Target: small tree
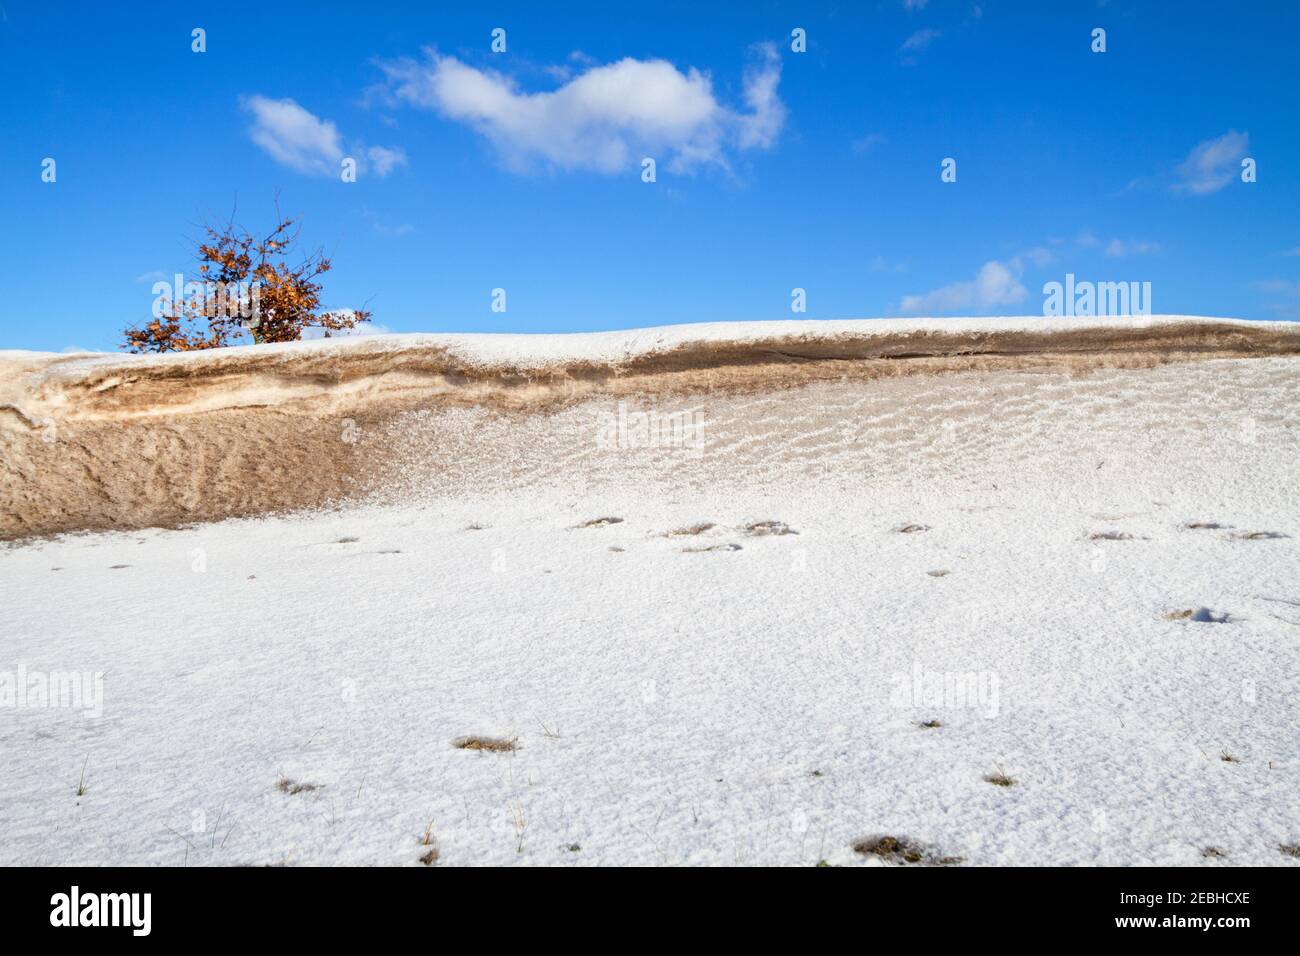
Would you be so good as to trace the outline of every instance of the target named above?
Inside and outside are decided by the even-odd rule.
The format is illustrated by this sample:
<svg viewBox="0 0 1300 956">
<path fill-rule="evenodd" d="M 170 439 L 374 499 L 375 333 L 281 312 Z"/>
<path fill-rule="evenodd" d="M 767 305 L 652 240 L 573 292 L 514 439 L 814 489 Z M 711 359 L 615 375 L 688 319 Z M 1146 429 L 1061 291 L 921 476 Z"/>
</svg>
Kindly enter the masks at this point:
<svg viewBox="0 0 1300 956">
<path fill-rule="evenodd" d="M 370 320 L 369 310 L 320 311 L 321 284 L 316 280 L 331 269 L 331 261 L 318 250 L 293 267 L 286 262 L 289 250 L 298 237 L 294 219 L 281 217 L 277 212 L 277 225 L 266 238 L 259 240 L 231 221 L 222 230 L 206 227 L 208 241 L 198 245 L 201 282 L 174 291 L 170 299 L 162 300 L 161 314 L 144 326 L 125 329 L 125 348 L 134 353 L 185 351 L 228 346 L 246 330 L 257 344 L 300 340 L 306 327 L 324 328 L 324 337 Z"/>
</svg>

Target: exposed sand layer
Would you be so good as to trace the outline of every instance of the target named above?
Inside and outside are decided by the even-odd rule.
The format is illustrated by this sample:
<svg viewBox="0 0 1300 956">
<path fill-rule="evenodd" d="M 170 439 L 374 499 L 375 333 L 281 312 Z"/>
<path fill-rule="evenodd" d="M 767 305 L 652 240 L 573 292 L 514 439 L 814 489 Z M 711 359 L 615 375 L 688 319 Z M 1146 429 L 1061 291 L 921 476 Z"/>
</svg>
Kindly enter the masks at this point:
<svg viewBox="0 0 1300 956">
<path fill-rule="evenodd" d="M 1144 368 L 1175 362 L 1300 354 L 1300 326 L 1172 316 L 1121 320 L 1046 320 L 1042 319 L 741 324 L 568 336 L 393 336 L 151 357 L 0 352 L 0 539 L 80 530 L 137 529 L 320 506 L 408 489 L 412 481 L 441 486 L 475 479 L 456 459 L 440 457 L 465 423 L 453 413 L 472 409 L 492 420 L 553 416 L 587 403 L 635 400 L 642 411 L 671 413 L 698 397 L 705 418 L 710 398 L 777 391 L 827 381 L 866 381 L 908 376 L 1013 371 L 1085 374 L 1101 368 Z"/>
</svg>

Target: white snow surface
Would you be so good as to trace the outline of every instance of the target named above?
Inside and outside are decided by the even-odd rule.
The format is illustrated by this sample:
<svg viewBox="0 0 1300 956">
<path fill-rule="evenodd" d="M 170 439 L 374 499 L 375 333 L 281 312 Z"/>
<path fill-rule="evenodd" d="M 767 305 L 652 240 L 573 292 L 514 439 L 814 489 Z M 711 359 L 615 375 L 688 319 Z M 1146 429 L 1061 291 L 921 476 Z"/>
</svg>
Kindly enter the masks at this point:
<svg viewBox="0 0 1300 956">
<path fill-rule="evenodd" d="M 851 849 L 862 836 L 900 834 L 968 864 L 1296 864 L 1278 848 L 1300 843 L 1300 380 L 1295 359 L 1261 357 L 1092 373 L 982 373 L 812 387 L 710 400 L 703 453 L 663 448 L 650 469 L 631 451 L 594 450 L 582 408 L 534 420 L 540 452 L 514 486 L 493 478 L 391 504 L 161 531 L 68 536 L 0 550 L 0 672 L 104 672 L 102 716 L 67 707 L 0 707 L 0 864 L 419 864 L 430 832 L 444 864 L 882 864 Z M 508 426 L 460 411 L 409 425 L 487 442 Z M 457 750 L 452 740 L 474 734 L 518 740 L 508 754 Z M 927 682 L 947 677 L 981 693 L 936 695 Z M 783 521 L 795 534 L 754 535 L 747 525 Z M 664 536 L 702 521 L 716 526 L 696 535 Z M 319 789 L 284 793 L 283 777 Z"/>
</svg>

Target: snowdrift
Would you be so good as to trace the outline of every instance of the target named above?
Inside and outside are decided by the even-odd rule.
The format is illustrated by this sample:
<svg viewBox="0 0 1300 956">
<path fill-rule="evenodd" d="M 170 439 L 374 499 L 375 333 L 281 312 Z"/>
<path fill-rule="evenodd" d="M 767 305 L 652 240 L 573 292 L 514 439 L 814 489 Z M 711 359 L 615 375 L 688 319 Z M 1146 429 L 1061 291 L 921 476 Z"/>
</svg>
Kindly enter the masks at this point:
<svg viewBox="0 0 1300 956">
<path fill-rule="evenodd" d="M 468 408 L 509 420 L 558 412 L 586 402 L 628 399 L 677 403 L 695 396 L 759 393 L 816 383 L 997 370 L 1044 370 L 1082 374 L 1098 368 L 1144 368 L 1172 362 L 1293 355 L 1300 352 L 1300 328 L 1294 324 L 1173 316 L 1096 319 L 1007 318 L 725 323 L 571 335 L 386 335 L 158 356 L 0 352 L 0 539 L 81 530 L 144 528 L 320 506 L 387 493 L 446 476 L 471 477 L 435 456 L 412 462 L 413 447 L 400 423 L 437 431 L 439 413 Z"/>
</svg>

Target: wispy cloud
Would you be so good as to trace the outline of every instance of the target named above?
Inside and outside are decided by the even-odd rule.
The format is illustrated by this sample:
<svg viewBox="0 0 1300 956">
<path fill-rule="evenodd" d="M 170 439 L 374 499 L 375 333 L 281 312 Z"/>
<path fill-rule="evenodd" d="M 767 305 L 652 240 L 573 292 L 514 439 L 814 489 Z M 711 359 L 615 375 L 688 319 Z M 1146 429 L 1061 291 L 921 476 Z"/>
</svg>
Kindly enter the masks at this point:
<svg viewBox="0 0 1300 956">
<path fill-rule="evenodd" d="M 1012 267 L 1018 274 L 1022 269 L 1024 260 L 1028 260 L 1033 266 L 1041 268 L 1056 261 L 1056 254 L 1044 246 L 1036 246 L 1028 249 L 1009 260 Z"/>
<path fill-rule="evenodd" d="M 281 165 L 307 175 L 338 176 L 346 154 L 342 137 L 335 123 L 320 118 L 291 99 L 274 99 L 259 94 L 243 98 L 241 105 L 255 120 L 247 132 L 251 140 Z M 369 168 L 379 177 L 385 176 L 398 166 L 406 163 L 405 153 L 397 147 L 372 147 L 368 149 L 358 143 L 352 150 L 360 171 Z"/>
<path fill-rule="evenodd" d="M 377 234 L 387 237 L 401 237 L 411 234 L 416 230 L 413 224 L 402 222 L 393 223 L 381 217 L 368 208 L 363 208 L 360 215 L 370 224 Z"/>
<path fill-rule="evenodd" d="M 1179 192 L 1189 192 L 1195 195 L 1202 195 L 1216 192 L 1233 181 L 1240 171 L 1240 162 L 1249 148 L 1249 135 L 1231 130 L 1221 136 L 1198 143 L 1176 170 L 1178 180 L 1171 188 Z"/>
<path fill-rule="evenodd" d="M 775 143 L 788 113 L 778 94 L 782 63 L 774 44 L 755 46 L 756 59 L 743 75 L 744 110 L 728 108 L 714 96 L 710 76 L 692 67 L 684 72 L 665 60 L 627 58 L 598 67 L 581 57 L 564 68 L 581 70 L 554 91 L 525 92 L 514 78 L 427 50 L 423 60 L 404 59 L 380 64 L 387 80 L 384 96 L 465 124 L 493 143 L 509 169 L 528 172 L 535 163 L 566 170 L 590 170 L 611 175 L 635 167 L 643 156 L 668 157 L 667 168 L 680 172 L 711 164 L 727 167 L 730 150 L 768 149 Z"/>
<path fill-rule="evenodd" d="M 925 28 L 915 32 L 905 39 L 899 49 L 904 52 L 919 52 L 928 48 L 934 40 L 941 35 L 940 31 L 932 28 Z"/>
<path fill-rule="evenodd" d="M 1152 254 L 1159 251 L 1161 244 L 1148 240 L 1122 240 L 1114 237 L 1105 247 L 1104 254 L 1107 258 L 1122 258 Z"/>
<path fill-rule="evenodd" d="M 574 50 L 569 55 L 565 64 L 546 65 L 541 67 L 542 72 L 549 76 L 555 81 L 561 83 L 566 83 L 573 78 L 580 69 L 587 68 L 597 65 L 597 61 L 593 58 L 579 50 Z"/>
<path fill-rule="evenodd" d="M 1261 280 L 1250 283 L 1251 289 L 1267 296 L 1263 307 L 1290 319 L 1300 319 L 1300 281 L 1277 279 Z"/>
<path fill-rule="evenodd" d="M 380 177 L 386 176 L 399 166 L 405 165 L 407 161 L 403 150 L 378 146 L 369 147 L 366 154 L 370 161 L 375 174 Z"/>
<path fill-rule="evenodd" d="M 761 62 L 746 67 L 743 79 L 743 97 L 750 112 L 736 115 L 739 126 L 739 144 L 741 149 L 768 148 L 776 141 L 787 115 L 787 110 L 777 94 L 781 71 L 781 61 L 774 44 L 767 43 L 756 48 L 761 57 Z"/>
<path fill-rule="evenodd" d="M 885 141 L 885 137 L 877 133 L 871 133 L 865 135 L 854 141 L 851 145 L 852 151 L 856 154 L 862 155 L 868 153 L 878 145 Z"/>
<path fill-rule="evenodd" d="M 401 223 L 394 225 L 389 225 L 385 223 L 378 222 L 373 224 L 376 232 L 383 236 L 392 237 L 400 237 L 408 235 L 414 232 L 415 228 L 412 224 L 406 223 Z"/>
<path fill-rule="evenodd" d="M 1257 291 L 1276 294 L 1283 294 L 1300 297 L 1300 282 L 1288 280 L 1275 279 L 1271 280 L 1260 280 L 1252 283 L 1251 287 Z"/>
<path fill-rule="evenodd" d="M 899 307 L 903 312 L 940 314 L 961 310 L 983 311 L 993 307 L 1016 304 L 1027 298 L 1027 290 L 1018 280 L 1018 264 L 993 260 L 985 263 L 972 281 L 954 283 L 923 294 L 904 296 Z"/>
<path fill-rule="evenodd" d="M 870 266 L 872 272 L 881 273 L 887 272 L 900 273 L 906 271 L 907 267 L 906 261 L 898 260 L 892 260 L 880 255 L 876 255 L 872 260 Z"/>
</svg>

